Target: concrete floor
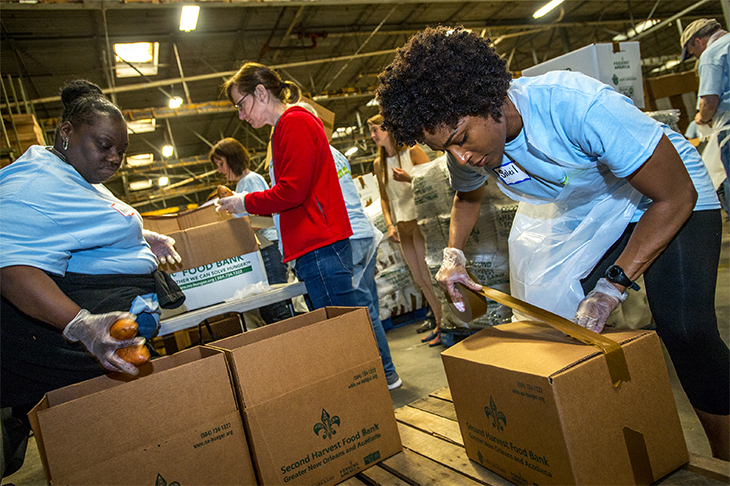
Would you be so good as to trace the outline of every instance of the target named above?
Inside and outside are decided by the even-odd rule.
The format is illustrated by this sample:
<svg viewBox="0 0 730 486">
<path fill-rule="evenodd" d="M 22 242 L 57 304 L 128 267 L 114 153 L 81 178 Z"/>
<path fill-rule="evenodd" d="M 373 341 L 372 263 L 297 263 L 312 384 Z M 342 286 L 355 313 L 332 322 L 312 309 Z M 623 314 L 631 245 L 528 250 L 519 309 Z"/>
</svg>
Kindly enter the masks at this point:
<svg viewBox="0 0 730 486">
<path fill-rule="evenodd" d="M 443 347 L 430 347 L 425 343 L 421 343 L 420 338 L 425 335 L 414 332 L 421 322 L 417 322 L 390 330 L 387 334 L 392 354 L 397 370 L 403 381 L 403 386 L 391 392 L 394 408 L 399 408 L 427 395 L 431 392 L 448 385 L 440 356 Z M 700 424 L 693 410 L 679 384 L 671 362 L 665 354 L 673 390 L 689 451 L 701 455 L 710 456 L 710 448 Z M 722 253 L 718 273 L 718 281 L 716 297 L 716 307 L 720 332 L 725 341 L 730 343 L 730 238 L 727 217 L 724 218 Z M 47 484 L 34 439 L 31 437 L 24 465 L 17 473 L 2 479 L 2 485 L 31 486 Z"/>
</svg>

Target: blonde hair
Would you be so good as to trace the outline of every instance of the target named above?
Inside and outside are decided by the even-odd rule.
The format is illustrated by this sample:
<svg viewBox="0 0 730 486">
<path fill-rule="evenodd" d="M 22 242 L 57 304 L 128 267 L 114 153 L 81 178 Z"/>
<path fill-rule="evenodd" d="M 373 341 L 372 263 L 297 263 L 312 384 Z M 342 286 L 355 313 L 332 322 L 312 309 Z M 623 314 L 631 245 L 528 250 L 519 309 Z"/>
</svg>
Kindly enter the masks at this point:
<svg viewBox="0 0 730 486">
<path fill-rule="evenodd" d="M 246 62 L 241 67 L 233 76 L 224 82 L 222 89 L 231 103 L 235 102 L 233 98 L 232 93 L 234 87 L 241 93 L 249 94 L 254 92 L 256 87 L 260 84 L 284 104 L 296 103 L 301 98 L 301 90 L 296 84 L 288 80 L 283 81 L 277 72 L 262 64 L 253 62 Z"/>
<path fill-rule="evenodd" d="M 388 184 L 388 177 L 387 150 L 383 147 L 379 145 L 377 158 L 380 160 L 380 169 L 376 175 L 381 186 L 384 187 Z M 386 130 L 390 142 L 393 148 L 395 149 L 398 162 L 398 166 L 402 168 L 400 152 L 408 149 L 407 145 L 397 144 L 392 134 Z M 384 119 L 382 115 L 378 114 L 368 119 L 367 122 L 369 126 L 382 126 Z"/>
</svg>

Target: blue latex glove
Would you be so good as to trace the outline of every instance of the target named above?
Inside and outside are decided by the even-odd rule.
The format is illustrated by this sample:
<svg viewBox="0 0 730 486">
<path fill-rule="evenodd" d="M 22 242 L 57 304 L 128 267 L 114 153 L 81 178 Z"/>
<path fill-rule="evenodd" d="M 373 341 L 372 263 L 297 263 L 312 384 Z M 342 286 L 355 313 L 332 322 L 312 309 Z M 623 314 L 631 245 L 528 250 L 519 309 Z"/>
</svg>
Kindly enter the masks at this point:
<svg viewBox="0 0 730 486">
<path fill-rule="evenodd" d="M 573 322 L 597 333 L 601 333 L 609 316 L 618 306 L 622 302 L 627 298 L 627 293 L 620 293 L 618 289 L 610 283 L 605 278 L 601 278 L 597 283 L 595 287 L 580 303 L 576 312 Z"/>
</svg>

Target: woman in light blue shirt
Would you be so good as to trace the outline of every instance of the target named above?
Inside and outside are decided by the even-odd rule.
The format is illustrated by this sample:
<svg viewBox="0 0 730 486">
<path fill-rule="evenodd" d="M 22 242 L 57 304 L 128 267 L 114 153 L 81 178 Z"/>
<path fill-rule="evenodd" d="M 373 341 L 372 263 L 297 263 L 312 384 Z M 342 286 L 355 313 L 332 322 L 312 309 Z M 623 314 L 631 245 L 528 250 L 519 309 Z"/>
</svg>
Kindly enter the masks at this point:
<svg viewBox="0 0 730 486">
<path fill-rule="evenodd" d="M 718 331 L 714 300 L 720 244 L 721 220 L 718 201 L 701 157 L 685 138 L 640 112 L 628 99 L 608 86 L 581 74 L 565 71 L 514 80 L 489 40 L 461 28 L 438 27 L 414 35 L 380 76 L 377 96 L 387 127 L 399 143 L 422 143 L 449 153 L 451 184 L 457 191 L 453 206 L 448 247 L 436 279 L 457 304 L 463 301 L 454 284 L 459 281 L 472 288 L 481 288 L 467 277 L 462 249 L 479 215 L 485 180 L 492 177 L 504 193 L 521 202 L 510 237 L 511 293 L 537 305 L 552 310 L 595 332 L 601 332 L 610 313 L 621 303 L 640 275 L 644 276 L 648 300 L 659 334 L 668 349 L 681 382 L 707 434 L 715 456 L 727 460 L 730 431 L 730 354 Z"/>
</svg>

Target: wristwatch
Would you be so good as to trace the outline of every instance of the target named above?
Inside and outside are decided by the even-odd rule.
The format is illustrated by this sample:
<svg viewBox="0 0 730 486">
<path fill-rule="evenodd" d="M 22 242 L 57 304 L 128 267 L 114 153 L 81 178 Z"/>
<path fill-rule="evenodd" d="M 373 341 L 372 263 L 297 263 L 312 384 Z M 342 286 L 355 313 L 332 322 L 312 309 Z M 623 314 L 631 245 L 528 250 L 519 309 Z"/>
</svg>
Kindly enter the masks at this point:
<svg viewBox="0 0 730 486">
<path fill-rule="evenodd" d="M 605 278 L 609 281 L 623 286 L 630 289 L 637 291 L 640 289 L 640 286 L 626 276 L 623 270 L 620 266 L 616 265 L 611 265 L 607 270 L 605 274 Z"/>
</svg>

